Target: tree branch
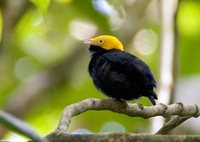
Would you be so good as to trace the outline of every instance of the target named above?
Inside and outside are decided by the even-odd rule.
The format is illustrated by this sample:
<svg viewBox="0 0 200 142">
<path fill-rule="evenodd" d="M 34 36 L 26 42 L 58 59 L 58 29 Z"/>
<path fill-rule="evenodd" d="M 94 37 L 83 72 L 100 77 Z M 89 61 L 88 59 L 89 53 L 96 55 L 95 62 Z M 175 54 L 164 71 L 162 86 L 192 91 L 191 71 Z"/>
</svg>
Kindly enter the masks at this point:
<svg viewBox="0 0 200 142">
<path fill-rule="evenodd" d="M 37 134 L 33 128 L 26 123 L 5 112 L 1 111 L 0 112 L 0 123 L 7 127 L 8 127 L 12 130 L 16 132 L 24 135 L 30 138 L 35 141 L 40 142 L 48 142 L 46 141 L 48 140 L 44 139 Z"/>
<path fill-rule="evenodd" d="M 162 128 L 161 128 L 154 134 L 166 134 L 167 133 L 181 124 L 193 116 L 175 116 L 175 117 L 170 119 L 169 121 L 164 124 Z"/>
<path fill-rule="evenodd" d="M 141 142 L 182 142 L 195 142 L 200 141 L 200 136 L 196 136 L 194 135 L 190 136 L 180 135 L 157 135 L 139 134 L 132 134 L 122 133 L 104 134 L 91 134 L 73 135 L 69 134 L 56 131 L 57 132 L 51 133 L 51 134 L 47 136 L 47 138 L 49 141 L 50 142 L 93 142 L 91 141 L 100 142 Z"/>
<path fill-rule="evenodd" d="M 166 117 L 173 115 L 175 115 L 187 117 L 197 117 L 200 115 L 199 108 L 197 105 L 188 105 L 186 106 L 181 103 L 177 103 L 173 104 L 167 106 L 163 104 L 159 104 L 155 106 L 151 106 L 147 107 L 139 103 L 134 104 L 118 102 L 118 101 L 110 99 L 101 99 L 89 98 L 74 104 L 69 105 L 65 108 L 60 120 L 57 130 L 59 131 L 66 132 L 68 128 L 72 117 L 87 111 L 90 110 L 110 110 L 110 111 L 128 115 L 128 116 L 133 117 L 141 117 L 146 119 L 149 118 L 157 116 L 161 116 Z M 179 122 L 177 126 L 182 123 L 178 121 Z M 170 128 L 173 129 L 171 125 L 169 125 Z"/>
<path fill-rule="evenodd" d="M 9 42 L 8 41 L 10 40 L 13 33 L 13 30 L 15 26 L 19 20 L 27 10 L 28 9 L 30 8 L 30 2 L 26 0 L 16 0 L 14 4 L 12 0 L 5 0 L 5 1 L 0 3 L 0 6 L 2 10 L 3 23 L 3 27 L 2 40 L 0 44 L 0 57 L 3 53 L 3 52 L 7 47 Z"/>
</svg>

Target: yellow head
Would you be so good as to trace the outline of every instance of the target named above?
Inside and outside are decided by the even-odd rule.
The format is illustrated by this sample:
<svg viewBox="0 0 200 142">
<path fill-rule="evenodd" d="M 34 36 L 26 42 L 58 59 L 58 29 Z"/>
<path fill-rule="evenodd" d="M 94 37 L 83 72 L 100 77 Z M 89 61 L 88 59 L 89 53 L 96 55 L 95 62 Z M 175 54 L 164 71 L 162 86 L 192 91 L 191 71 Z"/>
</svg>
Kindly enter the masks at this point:
<svg viewBox="0 0 200 142">
<path fill-rule="evenodd" d="M 110 50 L 115 49 L 123 51 L 124 49 L 122 44 L 116 37 L 107 35 L 102 35 L 94 38 L 92 38 L 88 40 L 84 41 L 84 43 L 91 45 L 99 46 L 100 47 L 106 50 Z"/>
</svg>

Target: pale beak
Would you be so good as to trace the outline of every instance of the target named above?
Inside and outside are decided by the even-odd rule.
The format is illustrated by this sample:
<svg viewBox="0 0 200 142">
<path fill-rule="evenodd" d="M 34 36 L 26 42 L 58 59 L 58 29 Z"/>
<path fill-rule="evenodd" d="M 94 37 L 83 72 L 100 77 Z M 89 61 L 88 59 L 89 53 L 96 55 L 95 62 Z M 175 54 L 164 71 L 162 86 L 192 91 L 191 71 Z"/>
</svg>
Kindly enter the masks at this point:
<svg viewBox="0 0 200 142">
<path fill-rule="evenodd" d="M 89 39 L 87 39 L 82 42 L 89 45 L 94 45 L 96 44 Z"/>
</svg>

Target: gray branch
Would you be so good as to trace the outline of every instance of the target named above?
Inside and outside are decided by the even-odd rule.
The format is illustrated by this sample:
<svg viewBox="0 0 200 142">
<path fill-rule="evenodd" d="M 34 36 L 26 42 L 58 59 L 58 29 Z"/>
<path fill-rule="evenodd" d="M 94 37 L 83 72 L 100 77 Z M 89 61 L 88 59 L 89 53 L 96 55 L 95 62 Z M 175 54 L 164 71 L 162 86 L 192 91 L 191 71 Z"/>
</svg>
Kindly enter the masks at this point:
<svg viewBox="0 0 200 142">
<path fill-rule="evenodd" d="M 119 102 L 111 99 L 101 99 L 89 98 L 74 104 L 69 105 L 65 108 L 60 120 L 57 130 L 63 132 L 67 132 L 70 122 L 72 117 L 87 111 L 90 110 L 109 110 L 113 112 L 119 113 L 127 115 L 131 117 L 141 117 L 146 119 L 149 118 L 157 116 L 169 117 L 170 116 L 175 115 L 183 117 L 197 117 L 200 115 L 199 111 L 199 107 L 196 105 L 188 105 L 186 106 L 181 103 L 177 103 L 169 105 L 159 104 L 155 106 L 151 106 L 147 107 L 139 103 L 134 104 L 126 103 Z M 165 130 L 165 133 L 169 132 L 166 130 L 170 130 L 176 127 L 169 125 L 170 129 Z M 177 122 L 177 126 L 182 123 L 178 121 L 174 121 L 176 122 Z"/>
<path fill-rule="evenodd" d="M 192 117 L 193 116 L 175 116 L 175 117 L 171 119 L 163 125 L 164 126 L 155 133 L 157 134 L 166 134 L 167 133 L 178 126 L 185 121 Z"/>
<path fill-rule="evenodd" d="M 2 111 L 0 111 L 0 124 L 2 124 L 7 127 L 14 131 L 30 138 L 34 141 L 41 142 L 47 142 L 47 140 L 42 138 L 37 134 L 33 128 L 26 123 L 7 113 Z"/>
<path fill-rule="evenodd" d="M 132 134 L 122 133 L 104 134 L 91 134 L 77 135 L 73 135 L 65 133 L 59 132 L 54 132 L 47 136 L 47 138 L 49 141 L 50 142 L 196 142 L 200 141 L 200 136 L 196 136 L 194 135 L 190 136 L 180 135 L 157 135 L 139 134 Z"/>
</svg>

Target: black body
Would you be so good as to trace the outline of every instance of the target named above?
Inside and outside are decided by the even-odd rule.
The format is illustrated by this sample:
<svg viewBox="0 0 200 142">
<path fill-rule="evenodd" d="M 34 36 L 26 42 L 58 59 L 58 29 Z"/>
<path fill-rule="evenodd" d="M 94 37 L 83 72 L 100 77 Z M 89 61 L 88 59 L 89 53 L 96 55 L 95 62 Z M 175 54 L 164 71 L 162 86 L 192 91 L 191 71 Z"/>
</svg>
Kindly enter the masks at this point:
<svg viewBox="0 0 200 142">
<path fill-rule="evenodd" d="M 118 100 L 131 100 L 136 99 L 142 96 L 148 97 L 153 105 L 155 105 L 155 100 L 153 99 L 157 99 L 157 97 L 153 89 L 156 87 L 156 82 L 149 67 L 141 60 L 135 56 L 123 51 L 112 49 L 114 50 L 105 50 L 97 46 L 95 46 L 91 45 L 89 49 L 92 57 L 89 66 L 89 70 L 90 76 L 91 76 L 96 87 L 106 95 L 110 97 L 114 98 Z"/>
</svg>

